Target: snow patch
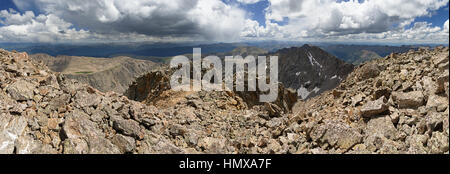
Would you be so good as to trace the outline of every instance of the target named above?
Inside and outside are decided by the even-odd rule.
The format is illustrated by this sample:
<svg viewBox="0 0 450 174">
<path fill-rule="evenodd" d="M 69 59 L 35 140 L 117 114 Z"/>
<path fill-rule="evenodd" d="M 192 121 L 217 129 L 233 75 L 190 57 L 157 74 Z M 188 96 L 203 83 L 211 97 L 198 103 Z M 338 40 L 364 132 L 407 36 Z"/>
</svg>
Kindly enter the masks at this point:
<svg viewBox="0 0 450 174">
<path fill-rule="evenodd" d="M 298 95 L 301 99 L 306 99 L 310 94 L 310 93 L 305 87 L 301 86 L 297 91 Z"/>
<path fill-rule="evenodd" d="M 316 87 L 313 89 L 313 93 L 314 92 L 317 94 L 320 90 L 320 88 Z"/>
<path fill-rule="evenodd" d="M 319 63 L 317 61 L 312 55 L 309 51 L 308 53 L 308 57 L 310 62 L 313 67 L 315 63 L 317 65 L 321 68 L 323 68 L 323 66 Z"/>
<path fill-rule="evenodd" d="M 331 79 L 336 79 L 337 77 L 337 75 L 335 75 L 329 79 L 333 80 Z"/>
</svg>

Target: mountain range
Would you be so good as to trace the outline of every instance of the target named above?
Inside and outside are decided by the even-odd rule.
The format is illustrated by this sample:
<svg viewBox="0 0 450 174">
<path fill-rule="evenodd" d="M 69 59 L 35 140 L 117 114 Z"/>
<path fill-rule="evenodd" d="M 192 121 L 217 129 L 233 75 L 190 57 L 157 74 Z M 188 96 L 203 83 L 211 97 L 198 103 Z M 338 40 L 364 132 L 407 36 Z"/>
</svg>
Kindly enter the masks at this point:
<svg viewBox="0 0 450 174">
<path fill-rule="evenodd" d="M 50 70 L 64 74 L 67 78 L 74 79 L 82 83 L 88 84 L 97 89 L 104 92 L 113 91 L 119 93 L 123 93 L 128 87 L 137 77 L 160 67 L 160 65 L 151 61 L 145 60 L 140 60 L 127 57 L 101 58 L 70 56 L 59 56 L 55 57 L 45 54 L 34 54 L 29 56 L 33 61 L 41 62 L 50 68 Z"/>
<path fill-rule="evenodd" d="M 263 103 L 256 101 L 259 91 L 249 93 L 208 91 L 191 92 L 187 91 L 171 91 L 167 82 L 172 70 L 164 67 L 154 69 L 155 63 L 127 58 L 103 59 L 82 57 L 35 55 L 13 51 L 0 50 L 0 154 L 148 154 L 155 153 L 174 154 L 179 153 L 262 154 L 446 154 L 449 150 L 449 47 L 444 47 L 412 49 L 403 53 L 391 53 L 384 57 L 368 61 L 356 67 L 339 59 L 316 46 L 304 45 L 300 47 L 285 48 L 265 55 L 279 55 L 280 76 L 279 93 L 276 102 Z M 108 90 L 103 93 L 88 83 L 78 81 L 74 74 L 100 76 L 91 78 L 113 83 L 116 76 L 101 74 L 117 67 L 122 74 L 138 66 L 149 66 L 152 70 L 135 79 L 123 94 Z M 265 52 L 257 49 L 241 48 L 234 52 L 241 54 L 248 51 Z M 124 85 L 124 81 L 115 81 Z"/>
<path fill-rule="evenodd" d="M 53 56 L 65 55 L 90 57 L 109 58 L 123 56 L 163 63 L 169 58 L 177 55 L 192 54 L 193 48 L 202 48 L 202 54 L 209 54 L 228 53 L 237 48 L 244 47 L 250 47 L 257 48 L 271 52 L 275 52 L 282 48 L 299 47 L 307 43 L 303 42 L 285 41 L 261 41 L 259 42 L 218 43 L 179 42 L 181 43 L 165 43 L 161 42 L 155 43 L 89 43 L 80 44 L 72 43 L 60 44 L 10 43 L 0 43 L 0 47 L 10 51 L 14 50 L 33 54 L 44 53 Z M 392 52 L 401 53 L 407 52 L 411 49 L 416 49 L 422 46 L 434 47 L 438 45 L 412 45 L 408 46 L 384 45 L 352 44 L 347 44 L 313 43 L 308 44 L 315 45 L 340 59 L 353 64 L 359 64 L 367 60 L 386 56 Z"/>
<path fill-rule="evenodd" d="M 364 172 L 372 172 L 376 169 L 392 172 L 391 167 L 406 173 L 404 169 L 441 169 L 446 165 L 428 166 L 421 161 L 414 165 L 409 155 L 405 156 L 407 164 L 402 165 L 381 154 L 450 154 L 449 114 L 450 110 L 450 39 L 449 0 L 171 0 L 0 0 L 0 154 L 11 154 L 12 159 L 33 159 L 34 156 L 19 156 L 19 154 L 67 154 L 62 158 L 49 156 L 53 161 L 36 167 L 20 162 L 10 161 L 22 167 L 18 168 L 0 162 L 3 170 L 30 169 L 34 171 L 66 172 L 75 168 L 91 171 L 86 165 L 74 165 L 74 161 L 83 161 L 105 173 L 105 169 L 143 169 L 147 172 L 178 170 L 185 172 L 218 173 L 222 170 L 235 171 L 246 169 L 282 172 L 278 169 L 295 169 L 290 172 L 321 171 L 325 169 Z M 115 154 L 104 168 L 86 155 L 78 158 L 73 154 Z M 383 160 L 387 164 L 379 165 L 350 154 L 376 154 L 373 159 Z M 117 159 L 129 159 L 145 162 L 138 158 L 145 158 L 147 163 L 126 165 Z M 362 170 L 354 169 L 361 166 L 351 162 L 343 162 L 338 158 L 362 161 L 367 167 Z M 330 166 L 310 156 L 331 160 Z M 429 155 L 425 157 L 434 164 L 439 157 Z M 76 160 L 69 162 L 60 160 L 70 155 Z M 159 154 L 146 157 L 137 157 L 138 154 Z M 316 163 L 320 167 L 311 167 L 308 162 Z M 339 154 L 334 156 L 314 154 Z"/>
</svg>

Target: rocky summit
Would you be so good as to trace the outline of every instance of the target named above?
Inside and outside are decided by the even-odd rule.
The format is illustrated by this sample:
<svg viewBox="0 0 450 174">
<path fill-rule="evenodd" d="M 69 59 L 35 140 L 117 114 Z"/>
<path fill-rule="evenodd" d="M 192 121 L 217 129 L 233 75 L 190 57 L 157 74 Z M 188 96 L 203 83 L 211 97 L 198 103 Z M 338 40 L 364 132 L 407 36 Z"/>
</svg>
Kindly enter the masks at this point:
<svg viewBox="0 0 450 174">
<path fill-rule="evenodd" d="M 375 60 L 360 66 L 353 73 L 336 88 L 308 101 L 297 103 L 294 108 L 295 112 L 294 117 L 295 123 L 290 127 L 298 127 L 302 136 L 307 139 L 306 143 L 302 143 L 305 152 L 314 153 L 343 153 L 370 154 L 374 153 L 385 154 L 402 153 L 415 154 L 434 153 L 432 154 L 449 153 L 449 102 L 449 47 L 439 47 L 432 50 L 425 48 L 401 54 L 393 54 L 382 59 Z"/>
<path fill-rule="evenodd" d="M 52 72 L 44 64 L 31 60 L 26 53 L 11 52 L 0 50 L 0 154 L 57 154 L 116 154 L 120 153 L 135 154 L 162 153 L 218 153 L 235 154 L 240 153 L 313 154 L 336 153 L 340 154 L 427 153 L 449 153 L 449 51 L 448 47 L 439 47 L 435 49 L 422 49 L 401 54 L 395 54 L 360 65 L 342 81 L 338 87 L 308 100 L 296 102 L 297 94 L 280 85 L 280 95 L 275 103 L 258 103 L 251 99 L 252 94 L 243 94 L 231 92 L 180 92 L 168 90 L 166 82 L 168 72 L 156 71 L 140 77 L 128 89 L 126 95 L 110 92 L 102 92 L 90 86 L 69 78 L 64 74 Z M 311 64 L 319 67 L 323 64 L 313 57 Z"/>
</svg>

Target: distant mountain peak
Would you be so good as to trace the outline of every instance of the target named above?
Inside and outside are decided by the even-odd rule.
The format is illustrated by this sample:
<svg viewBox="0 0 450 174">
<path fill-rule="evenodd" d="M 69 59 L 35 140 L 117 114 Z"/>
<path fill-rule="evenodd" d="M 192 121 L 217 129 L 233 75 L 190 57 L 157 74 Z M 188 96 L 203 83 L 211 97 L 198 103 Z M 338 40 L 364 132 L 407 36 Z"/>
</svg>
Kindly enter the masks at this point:
<svg viewBox="0 0 450 174">
<path fill-rule="evenodd" d="M 304 44 L 301 48 L 308 49 L 312 47 L 308 44 Z"/>
<path fill-rule="evenodd" d="M 335 88 L 353 69 L 353 65 L 344 62 L 317 47 L 312 47 L 306 44 L 301 47 L 293 47 L 280 50 L 274 54 L 279 55 L 279 77 L 281 82 L 287 87 L 297 90 L 300 99 L 307 99 L 320 94 L 325 91 Z"/>
</svg>

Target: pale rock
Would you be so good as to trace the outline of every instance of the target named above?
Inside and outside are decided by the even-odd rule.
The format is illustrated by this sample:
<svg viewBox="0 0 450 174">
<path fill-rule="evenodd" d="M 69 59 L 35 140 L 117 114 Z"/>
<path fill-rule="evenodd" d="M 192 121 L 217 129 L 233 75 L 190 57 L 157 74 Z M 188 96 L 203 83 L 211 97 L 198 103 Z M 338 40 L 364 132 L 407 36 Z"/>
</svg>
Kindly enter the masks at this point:
<svg viewBox="0 0 450 174">
<path fill-rule="evenodd" d="M 89 147 L 89 154 L 117 154 L 121 153 L 120 149 L 109 140 L 103 137 L 99 136 L 95 137 L 88 137 L 88 139 L 87 143 Z"/>
<path fill-rule="evenodd" d="M 428 98 L 426 106 L 427 110 L 433 110 L 433 109 L 439 112 L 443 112 L 444 111 L 448 108 L 449 104 L 448 99 L 447 97 L 443 97 L 436 95 L 430 95 Z"/>
<path fill-rule="evenodd" d="M 63 143 L 64 150 L 63 153 L 66 154 L 88 154 L 89 152 L 89 148 L 88 144 L 84 139 L 78 138 L 68 138 L 70 139 L 66 139 Z"/>
<path fill-rule="evenodd" d="M 39 141 L 37 141 L 32 138 L 28 136 L 22 136 L 17 139 L 15 149 L 16 147 L 16 154 L 56 154 L 58 153 L 56 149 L 52 148 L 51 145 L 47 144 L 43 144 Z"/>
<path fill-rule="evenodd" d="M 449 137 L 440 132 L 433 132 L 431 137 L 428 141 L 426 146 L 430 148 L 430 153 L 435 154 L 442 154 L 449 151 Z"/>
<path fill-rule="evenodd" d="M 448 118 L 449 114 L 449 110 L 448 107 L 444 114 L 445 115 L 448 117 L 444 117 L 443 126 L 443 130 L 444 132 L 448 137 L 449 133 L 449 116 Z"/>
<path fill-rule="evenodd" d="M 395 102 L 397 104 L 399 108 L 418 108 L 418 107 L 423 105 L 424 103 L 424 96 L 422 92 L 420 91 L 412 91 L 414 92 L 409 92 L 405 93 L 401 92 L 393 92 L 392 95 Z"/>
<path fill-rule="evenodd" d="M 81 111 L 79 110 L 75 110 L 75 111 L 66 115 L 66 117 L 65 121 L 63 125 L 63 132 L 65 136 L 66 137 L 72 139 L 82 138 L 89 137 L 98 137 L 98 136 L 102 137 L 104 136 L 103 132 L 99 129 L 95 123 L 89 120 L 89 116 Z"/>
<path fill-rule="evenodd" d="M 14 83 L 10 85 L 6 88 L 6 90 L 10 95 L 12 99 L 19 101 L 24 101 L 33 99 L 34 95 L 34 90 L 36 87 L 37 86 L 32 83 L 28 82 L 24 80 L 19 80 Z"/>
<path fill-rule="evenodd" d="M 359 94 L 353 97 L 352 98 L 352 104 L 351 105 L 353 106 L 357 106 L 362 100 L 363 102 L 363 97 L 366 97 L 362 94 Z"/>
<path fill-rule="evenodd" d="M 373 118 L 368 122 L 365 130 L 364 130 L 366 135 L 369 136 L 377 136 L 384 137 L 388 139 L 392 139 L 395 137 L 397 130 L 393 124 L 390 117 L 388 116 L 383 116 L 381 117 Z"/>
<path fill-rule="evenodd" d="M 15 143 L 18 138 L 23 135 L 25 129 L 27 125 L 27 121 L 26 118 L 22 117 L 12 116 L 8 114 L 1 114 L 0 117 L 0 154 L 12 154 L 14 151 Z"/>
<path fill-rule="evenodd" d="M 138 150 L 138 153 L 143 154 L 182 154 L 186 153 L 186 151 L 176 146 L 168 140 L 159 135 L 150 132 L 146 132 L 141 146 Z"/>
<path fill-rule="evenodd" d="M 446 84 L 450 83 L 449 82 L 449 70 L 447 69 L 442 73 L 440 73 L 437 79 L 438 87 L 437 93 L 441 93 L 446 92 L 448 97 L 448 89 L 449 88 L 446 88 Z M 447 86 L 448 87 L 448 84 Z"/>
<path fill-rule="evenodd" d="M 433 80 L 431 77 L 427 76 L 426 76 L 422 78 L 422 84 L 427 96 L 433 95 L 437 93 L 438 89 L 438 84 L 434 81 Z"/>
<path fill-rule="evenodd" d="M 440 113 L 436 112 L 429 112 L 426 117 L 418 123 L 417 128 L 418 132 L 422 134 L 426 132 L 426 133 L 430 134 L 438 128 L 442 128 L 444 120 L 445 120 L 445 116 Z M 447 116 L 448 118 L 448 115 Z"/>
<path fill-rule="evenodd" d="M 406 141 L 409 146 L 408 153 L 413 154 L 427 154 L 428 152 L 427 148 L 425 146 L 427 142 L 428 138 L 428 136 L 424 135 L 414 135 L 407 137 Z"/>
<path fill-rule="evenodd" d="M 310 135 L 312 139 L 320 143 L 327 143 L 331 145 L 333 147 L 335 146 L 342 149 L 347 150 L 362 141 L 362 136 L 358 130 L 349 126 L 344 123 L 340 121 L 331 121 L 314 128 Z"/>
<path fill-rule="evenodd" d="M 221 139 L 209 137 L 205 137 L 205 138 L 200 139 L 198 143 L 198 146 L 203 149 L 207 153 L 225 153 L 225 149 L 226 139 Z"/>
<path fill-rule="evenodd" d="M 101 102 L 101 98 L 94 94 L 91 94 L 85 91 L 79 91 L 75 96 L 74 103 L 75 101 L 77 107 L 80 108 L 95 106 L 96 106 Z"/>
<path fill-rule="evenodd" d="M 387 101 L 385 97 L 384 96 L 374 101 L 370 101 L 363 105 L 363 106 L 361 109 L 361 116 L 366 117 L 371 117 L 379 115 L 388 111 L 389 106 L 386 103 Z"/>
</svg>

